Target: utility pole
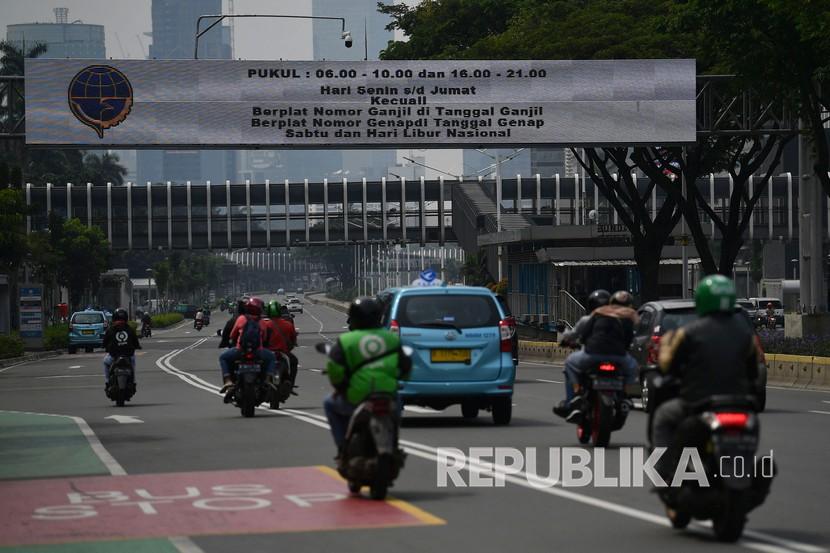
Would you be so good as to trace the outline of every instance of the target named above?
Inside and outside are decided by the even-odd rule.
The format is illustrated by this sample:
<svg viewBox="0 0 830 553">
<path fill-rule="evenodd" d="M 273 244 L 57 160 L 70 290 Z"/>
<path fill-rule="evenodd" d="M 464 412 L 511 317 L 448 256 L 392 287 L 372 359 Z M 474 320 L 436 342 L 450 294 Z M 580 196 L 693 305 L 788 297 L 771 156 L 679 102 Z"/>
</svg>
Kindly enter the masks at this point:
<svg viewBox="0 0 830 553">
<path fill-rule="evenodd" d="M 800 132 L 798 137 L 799 165 L 799 195 L 798 199 L 799 219 L 800 301 L 803 310 L 809 313 L 825 312 L 827 304 L 822 246 L 824 225 L 821 207 L 823 192 L 814 173 L 816 155 L 805 128 L 804 120 L 799 121 Z"/>
</svg>

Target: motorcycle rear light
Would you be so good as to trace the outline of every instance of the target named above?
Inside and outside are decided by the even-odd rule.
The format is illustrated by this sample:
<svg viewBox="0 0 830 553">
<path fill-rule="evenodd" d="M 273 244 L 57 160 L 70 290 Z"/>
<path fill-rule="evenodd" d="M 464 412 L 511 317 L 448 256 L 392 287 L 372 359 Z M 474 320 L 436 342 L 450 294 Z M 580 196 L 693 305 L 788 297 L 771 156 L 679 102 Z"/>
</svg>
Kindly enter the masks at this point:
<svg viewBox="0 0 830 553">
<path fill-rule="evenodd" d="M 367 403 L 367 407 L 369 411 L 376 415 L 388 415 L 391 411 L 391 401 L 386 399 L 382 400 L 372 400 Z"/>
<path fill-rule="evenodd" d="M 746 427 L 749 419 L 749 414 L 742 412 L 725 412 L 721 413 L 716 413 L 715 418 L 719 424 L 720 427 L 725 428 L 736 428 L 741 429 Z"/>
<path fill-rule="evenodd" d="M 390 323 L 390 327 L 389 330 L 397 335 L 400 335 L 400 327 L 397 321 L 393 319 Z"/>
<path fill-rule="evenodd" d="M 499 320 L 500 341 L 500 352 L 512 352 L 512 344 L 513 330 L 510 326 L 508 320 Z"/>
<path fill-rule="evenodd" d="M 599 370 L 602 371 L 608 372 L 612 372 L 617 370 L 617 367 L 612 363 L 601 363 L 599 366 Z"/>
<path fill-rule="evenodd" d="M 655 334 L 651 336 L 650 341 L 647 346 L 647 364 L 652 365 L 657 364 L 658 360 L 658 355 L 661 338 L 660 335 Z"/>
</svg>

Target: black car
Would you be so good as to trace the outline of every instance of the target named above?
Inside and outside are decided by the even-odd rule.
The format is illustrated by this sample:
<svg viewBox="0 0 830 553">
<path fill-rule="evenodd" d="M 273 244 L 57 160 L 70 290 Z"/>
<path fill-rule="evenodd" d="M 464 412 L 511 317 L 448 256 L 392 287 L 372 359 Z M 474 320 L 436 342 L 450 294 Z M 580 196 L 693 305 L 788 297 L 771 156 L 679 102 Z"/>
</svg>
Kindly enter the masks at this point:
<svg viewBox="0 0 830 553">
<path fill-rule="evenodd" d="M 676 329 L 698 319 L 693 300 L 663 300 L 645 303 L 638 310 L 640 321 L 636 329 L 631 349 L 631 353 L 638 362 L 640 370 L 640 379 L 643 409 L 648 411 L 648 390 L 651 380 L 655 375 L 661 338 L 667 331 Z M 767 372 L 766 364 L 762 362 L 757 385 L 757 392 L 760 410 L 765 408 Z M 736 304 L 736 309 L 746 314 L 746 309 Z M 756 340 L 760 348 L 760 343 L 756 334 Z M 747 321 L 751 325 L 748 314 Z"/>
</svg>

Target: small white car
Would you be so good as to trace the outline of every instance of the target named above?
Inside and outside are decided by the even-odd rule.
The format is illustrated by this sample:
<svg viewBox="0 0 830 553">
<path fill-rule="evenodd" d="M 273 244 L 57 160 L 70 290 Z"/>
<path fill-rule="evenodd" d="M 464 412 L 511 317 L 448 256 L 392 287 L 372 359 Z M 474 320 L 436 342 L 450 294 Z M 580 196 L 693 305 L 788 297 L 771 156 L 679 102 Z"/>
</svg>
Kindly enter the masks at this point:
<svg viewBox="0 0 830 553">
<path fill-rule="evenodd" d="M 289 313 L 298 312 L 302 314 L 303 312 L 303 305 L 298 298 L 290 298 L 286 304 L 288 309 Z"/>
</svg>

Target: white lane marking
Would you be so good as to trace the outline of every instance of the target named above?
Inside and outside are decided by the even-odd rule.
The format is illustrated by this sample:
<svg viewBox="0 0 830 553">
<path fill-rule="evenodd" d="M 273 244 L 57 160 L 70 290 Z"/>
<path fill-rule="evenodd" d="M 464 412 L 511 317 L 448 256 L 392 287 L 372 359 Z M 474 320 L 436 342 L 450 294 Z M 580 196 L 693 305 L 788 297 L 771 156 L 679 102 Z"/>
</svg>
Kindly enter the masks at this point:
<svg viewBox="0 0 830 553">
<path fill-rule="evenodd" d="M 810 413 L 821 414 L 826 415 L 830 415 L 830 412 L 826 411 L 816 410 L 811 410 Z"/>
<path fill-rule="evenodd" d="M 67 368 L 71 369 L 77 369 L 82 367 L 82 365 L 72 365 Z"/>
<path fill-rule="evenodd" d="M 403 410 L 414 413 L 427 414 L 435 414 L 442 413 L 442 411 L 435 410 L 433 409 L 416 406 L 405 405 Z"/>
<path fill-rule="evenodd" d="M 824 400 L 822 400 L 823 403 L 830 404 L 830 401 Z"/>
<path fill-rule="evenodd" d="M 188 536 L 178 536 L 176 537 L 168 537 L 168 539 L 179 553 L 204 553 Z"/>
<path fill-rule="evenodd" d="M 536 379 L 537 381 L 541 382 L 550 383 L 554 383 L 561 384 L 564 382 L 560 381 L 544 379 Z"/>
<path fill-rule="evenodd" d="M 554 483 L 547 479 L 521 472 L 517 474 L 505 467 L 463 456 L 458 459 L 465 462 L 464 469 L 490 475 L 497 474 L 509 482 L 533 490 L 571 500 L 640 520 L 666 527 L 670 526 L 669 521 L 663 516 L 558 488 L 550 487 Z M 824 553 L 825 549 L 809 544 L 802 543 L 755 531 L 745 530 L 743 535 L 751 536 L 754 540 L 741 539 L 739 543 L 748 548 L 767 553 L 787 553 L 794 551 L 805 553 Z M 157 361 L 157 365 L 164 371 L 174 375 L 193 386 L 218 395 L 220 387 L 209 383 L 192 374 L 177 368 L 171 363 L 171 359 L 186 350 L 195 347 L 204 341 L 200 341 L 186 348 L 170 352 Z M 325 417 L 312 413 L 289 409 L 273 410 L 263 407 L 257 407 L 260 410 L 284 416 L 288 416 L 324 429 L 330 429 Z M 431 446 L 400 439 L 400 444 L 407 453 L 437 463 L 438 459 L 437 449 Z M 692 528 L 701 533 L 701 528 Z M 778 544 L 783 547 L 776 547 L 770 544 Z"/>
<path fill-rule="evenodd" d="M 55 375 L 35 377 L 37 379 L 52 379 L 71 378 L 94 377 L 101 377 L 101 374 L 86 374 L 78 375 L 72 374 L 70 375 Z"/>
<path fill-rule="evenodd" d="M 78 426 L 81 432 L 85 437 L 94 453 L 109 471 L 111 475 L 115 476 L 126 475 L 126 471 L 123 468 L 105 448 L 98 438 L 84 419 L 76 416 L 45 413 L 3 410 L 1 412 L 19 414 L 25 414 L 67 418 L 72 419 Z"/>
<path fill-rule="evenodd" d="M 308 313 L 320 326 L 320 328 L 317 333 L 328 342 L 332 342 L 332 340 L 324 334 L 323 335 L 323 331 L 324 325 L 313 313 L 309 312 Z"/>
<path fill-rule="evenodd" d="M 813 389 L 809 389 L 789 387 L 785 387 L 770 385 L 765 386 L 770 389 L 798 392 L 826 393 L 824 394 L 830 393 L 830 390 Z"/>
<path fill-rule="evenodd" d="M 118 423 L 123 424 L 141 424 L 145 422 L 139 418 L 135 416 L 119 415 L 111 415 L 104 418 L 113 420 Z"/>
<path fill-rule="evenodd" d="M 322 373 L 322 369 L 318 369 L 312 368 L 307 370 L 318 373 Z"/>
<path fill-rule="evenodd" d="M 192 320 L 185 319 L 178 325 L 174 327 L 170 328 L 161 328 L 157 330 L 153 328 L 153 332 L 159 333 L 163 333 L 170 332 L 177 330 L 189 324 L 192 324 Z"/>
</svg>

